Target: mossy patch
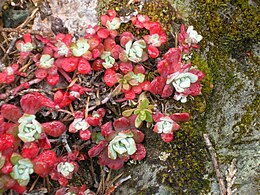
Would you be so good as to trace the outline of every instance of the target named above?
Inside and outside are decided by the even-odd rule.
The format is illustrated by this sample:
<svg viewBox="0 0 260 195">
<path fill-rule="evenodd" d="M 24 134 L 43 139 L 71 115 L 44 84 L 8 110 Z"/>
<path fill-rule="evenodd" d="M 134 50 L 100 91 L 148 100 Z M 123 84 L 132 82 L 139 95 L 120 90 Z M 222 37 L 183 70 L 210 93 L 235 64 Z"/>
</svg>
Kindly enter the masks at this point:
<svg viewBox="0 0 260 195">
<path fill-rule="evenodd" d="M 252 132 L 252 125 L 254 126 L 254 124 L 252 124 L 254 121 L 254 120 L 259 118 L 260 116 L 260 111 L 259 107 L 260 103 L 260 97 L 259 94 L 251 104 L 244 108 L 246 111 L 241 118 L 241 120 L 232 127 L 235 133 L 233 138 L 232 141 L 232 145 L 240 144 L 241 143 L 243 138 L 248 135 Z M 255 125 L 257 125 L 256 123 Z"/>
</svg>

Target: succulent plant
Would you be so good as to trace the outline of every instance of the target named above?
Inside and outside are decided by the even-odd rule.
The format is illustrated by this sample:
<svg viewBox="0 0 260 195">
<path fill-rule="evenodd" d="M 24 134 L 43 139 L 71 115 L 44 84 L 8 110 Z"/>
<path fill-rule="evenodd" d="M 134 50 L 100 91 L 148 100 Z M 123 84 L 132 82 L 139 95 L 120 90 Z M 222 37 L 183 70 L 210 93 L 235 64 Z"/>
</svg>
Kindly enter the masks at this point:
<svg viewBox="0 0 260 195">
<path fill-rule="evenodd" d="M 106 165 L 112 169 L 120 169 L 124 164 L 127 161 L 131 158 L 135 160 L 141 160 L 146 156 L 146 151 L 144 147 L 141 143 L 144 139 L 144 135 L 140 130 L 135 129 L 134 124 L 134 118 L 128 118 L 122 117 L 117 119 L 113 123 L 108 122 L 101 126 L 101 132 L 105 139 L 101 141 L 93 147 L 88 151 L 89 156 L 92 157 L 99 156 L 99 161 L 101 165 Z"/>
<path fill-rule="evenodd" d="M 10 174 L 13 179 L 17 180 L 17 181 L 21 186 L 25 186 L 29 183 L 30 177 L 30 173 L 31 175 L 34 171 L 33 170 L 33 165 L 31 161 L 29 159 L 25 158 L 21 158 L 21 156 L 13 154 L 11 158 L 12 160 L 13 165 L 14 165 L 11 173 Z"/>
<path fill-rule="evenodd" d="M 19 129 L 18 137 L 24 142 L 32 142 L 40 138 L 40 134 L 42 133 L 42 128 L 41 124 L 37 121 L 35 115 L 25 114 L 20 118 L 19 117 L 18 124 L 19 122 L 18 131 Z"/>
</svg>

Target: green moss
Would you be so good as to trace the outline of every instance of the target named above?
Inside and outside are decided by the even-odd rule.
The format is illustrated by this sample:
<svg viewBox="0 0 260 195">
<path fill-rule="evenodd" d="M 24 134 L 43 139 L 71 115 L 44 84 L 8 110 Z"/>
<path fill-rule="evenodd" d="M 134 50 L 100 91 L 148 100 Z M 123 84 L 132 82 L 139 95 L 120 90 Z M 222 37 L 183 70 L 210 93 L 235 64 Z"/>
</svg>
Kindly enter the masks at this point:
<svg viewBox="0 0 260 195">
<path fill-rule="evenodd" d="M 204 180 L 204 174 L 206 173 L 204 165 L 205 159 L 207 159 L 207 152 L 202 141 L 203 139 L 199 128 L 194 125 L 192 121 L 182 124 L 182 128 L 176 133 L 173 141 L 169 144 L 163 143 L 159 146 L 161 151 L 165 151 L 172 154 L 167 158 L 167 169 L 160 171 L 157 176 L 161 179 L 161 181 L 164 185 L 171 186 L 173 194 L 199 194 L 201 191 L 206 189 L 209 183 L 205 178 Z"/>
<path fill-rule="evenodd" d="M 252 132 L 252 122 L 256 119 L 260 117 L 260 111 L 259 107 L 260 103 L 260 96 L 258 95 L 252 103 L 245 108 L 243 109 L 246 110 L 246 111 L 241 118 L 241 120 L 232 127 L 235 132 L 234 136 L 232 140 L 232 145 L 240 144 L 241 143 L 243 138 Z"/>
<path fill-rule="evenodd" d="M 195 51 L 192 60 L 192 64 L 193 66 L 197 66 L 200 71 L 204 72 L 205 76 L 202 81 L 201 83 L 202 87 L 202 94 L 208 96 L 211 94 L 213 85 L 213 81 L 212 72 L 207 63 L 204 59 L 203 60 L 199 53 L 195 53 Z"/>
</svg>

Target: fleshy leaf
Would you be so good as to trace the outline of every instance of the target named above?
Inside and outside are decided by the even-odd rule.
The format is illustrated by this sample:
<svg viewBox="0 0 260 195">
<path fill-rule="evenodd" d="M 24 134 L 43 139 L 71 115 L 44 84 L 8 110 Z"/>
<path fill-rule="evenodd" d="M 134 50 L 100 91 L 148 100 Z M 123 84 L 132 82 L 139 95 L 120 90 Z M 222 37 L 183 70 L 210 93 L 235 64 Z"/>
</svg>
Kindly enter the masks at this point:
<svg viewBox="0 0 260 195">
<path fill-rule="evenodd" d="M 138 115 L 135 120 L 135 127 L 137 128 L 141 126 L 142 122 L 141 117 L 140 119 L 140 115 Z"/>
<path fill-rule="evenodd" d="M 140 160 L 144 159 L 146 155 L 146 151 L 145 147 L 141 144 L 136 144 L 137 148 L 136 152 L 132 155 L 131 156 L 132 159 L 135 160 Z"/>
<path fill-rule="evenodd" d="M 100 144 L 98 144 L 93 147 L 88 151 L 88 155 L 91 157 L 95 157 L 99 155 L 101 151 L 102 152 L 103 151 L 107 144 L 107 141 L 105 140 L 103 140 L 98 143 Z"/>
<path fill-rule="evenodd" d="M 38 98 L 33 94 L 27 94 L 23 96 L 20 101 L 20 104 L 22 108 L 25 113 L 34 115 L 37 111 L 39 111 L 42 106 L 41 100 Z"/>
<path fill-rule="evenodd" d="M 131 109 L 123 111 L 122 115 L 125 117 L 127 117 L 131 116 L 134 111 L 134 109 Z"/>
<path fill-rule="evenodd" d="M 43 123 L 41 124 L 45 133 L 48 135 L 52 136 L 53 137 L 58 137 L 63 133 L 66 131 L 66 127 L 62 122 L 58 121 L 51 121 L 53 122 L 49 122 Z"/>
<path fill-rule="evenodd" d="M 123 117 L 116 119 L 113 123 L 114 129 L 117 131 L 119 131 L 127 129 L 129 127 L 130 123 L 128 119 L 124 117 Z"/>
<path fill-rule="evenodd" d="M 19 118 L 22 116 L 22 113 L 19 107 L 16 106 L 11 104 L 3 104 L 1 108 L 1 115 L 8 120 L 13 121 L 11 122 L 17 123 Z"/>
</svg>

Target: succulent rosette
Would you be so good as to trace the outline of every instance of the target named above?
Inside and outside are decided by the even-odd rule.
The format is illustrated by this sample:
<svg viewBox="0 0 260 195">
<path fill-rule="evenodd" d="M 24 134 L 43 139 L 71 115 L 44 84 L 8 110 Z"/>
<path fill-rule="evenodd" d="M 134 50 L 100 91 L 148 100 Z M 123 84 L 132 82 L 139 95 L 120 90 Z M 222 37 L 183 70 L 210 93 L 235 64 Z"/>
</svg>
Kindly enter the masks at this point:
<svg viewBox="0 0 260 195">
<path fill-rule="evenodd" d="M 36 44 L 32 43 L 32 39 L 30 34 L 27 33 L 23 35 L 23 40 L 18 40 L 16 43 L 16 47 L 20 53 L 20 57 L 18 61 L 19 63 L 23 63 L 24 60 L 30 55 L 32 51 L 35 47 L 35 45 Z"/>
<path fill-rule="evenodd" d="M 59 184 L 63 186 L 67 186 L 68 184 L 68 180 L 72 178 L 73 174 L 78 171 L 79 166 L 77 162 L 76 163 L 77 157 L 77 155 L 73 153 L 69 153 L 68 155 L 61 157 L 56 160 L 56 163 L 50 174 L 51 178 L 54 180 L 58 180 Z"/>
<path fill-rule="evenodd" d="M 180 125 L 176 122 L 180 122 L 188 121 L 190 117 L 188 113 L 175 113 L 169 116 L 165 115 L 160 112 L 155 112 L 157 113 L 153 114 L 153 119 L 156 123 L 153 129 L 153 131 L 161 135 L 162 140 L 166 142 L 171 142 L 174 136 L 174 132 L 180 128 Z"/>
<path fill-rule="evenodd" d="M 186 27 L 182 23 L 180 30 L 180 32 L 178 38 L 179 43 L 179 47 L 184 53 L 189 54 L 190 52 L 190 48 L 194 48 L 195 49 L 199 48 L 198 43 L 202 40 L 202 36 L 198 34 L 198 32 L 194 30 L 194 27 L 190 25 L 186 31 Z"/>
<path fill-rule="evenodd" d="M 45 134 L 55 137 L 60 136 L 66 129 L 65 125 L 59 121 L 52 121 L 41 124 L 37 121 L 35 115 L 40 109 L 44 104 L 49 103 L 49 100 L 43 96 L 37 93 L 33 93 L 31 94 L 27 94 L 22 97 L 20 101 L 20 105 L 22 110 L 17 106 L 10 104 L 3 104 L 1 108 L 1 116 L 6 119 L 12 122 L 12 123 L 3 122 L 1 123 L 3 127 L 4 131 L 12 130 L 16 127 L 19 129 L 17 133 L 19 138 L 24 142 L 28 142 L 37 141 L 41 145 L 47 146 L 49 144 L 47 138 Z M 24 112 L 23 114 L 22 109 Z M 16 131 L 11 131 L 14 132 Z"/>
<path fill-rule="evenodd" d="M 163 55 L 163 60 L 159 61 L 157 66 L 160 76 L 156 77 L 151 83 L 150 92 L 161 95 L 164 98 L 171 96 L 174 92 L 174 99 L 179 100 L 184 104 L 187 100 L 187 95 L 195 96 L 200 95 L 201 91 L 200 81 L 204 78 L 204 73 L 200 71 L 196 68 L 191 66 L 191 63 L 183 64 L 181 60 L 182 52 L 180 48 L 171 48 Z"/>
<path fill-rule="evenodd" d="M 146 151 L 144 147 L 141 143 L 144 139 L 144 135 L 140 130 L 135 129 L 134 124 L 134 117 L 128 118 L 122 117 L 117 119 L 113 123 L 108 122 L 101 126 L 101 132 L 105 139 L 101 141 L 96 145 L 88 151 L 89 156 L 92 157 L 99 156 L 99 163 L 102 165 L 106 165 L 110 168 L 115 170 L 119 169 L 123 166 L 125 162 L 129 160 L 130 158 L 134 160 L 141 160 L 146 156 Z"/>
<path fill-rule="evenodd" d="M 26 186 L 29 182 L 30 178 L 30 174 L 31 174 L 34 172 L 33 167 L 33 165 L 31 161 L 27 158 L 23 158 L 18 154 L 14 153 L 11 158 L 12 164 L 14 165 L 11 174 L 10 172 L 10 176 L 14 179 L 17 180 L 18 184 L 22 186 Z"/>
<path fill-rule="evenodd" d="M 42 132 L 42 128 L 41 124 L 37 121 L 35 115 L 25 114 L 23 116 L 19 118 L 18 123 L 19 123 L 18 130 L 19 130 L 18 137 L 24 142 L 32 142 L 39 139 Z"/>
</svg>

